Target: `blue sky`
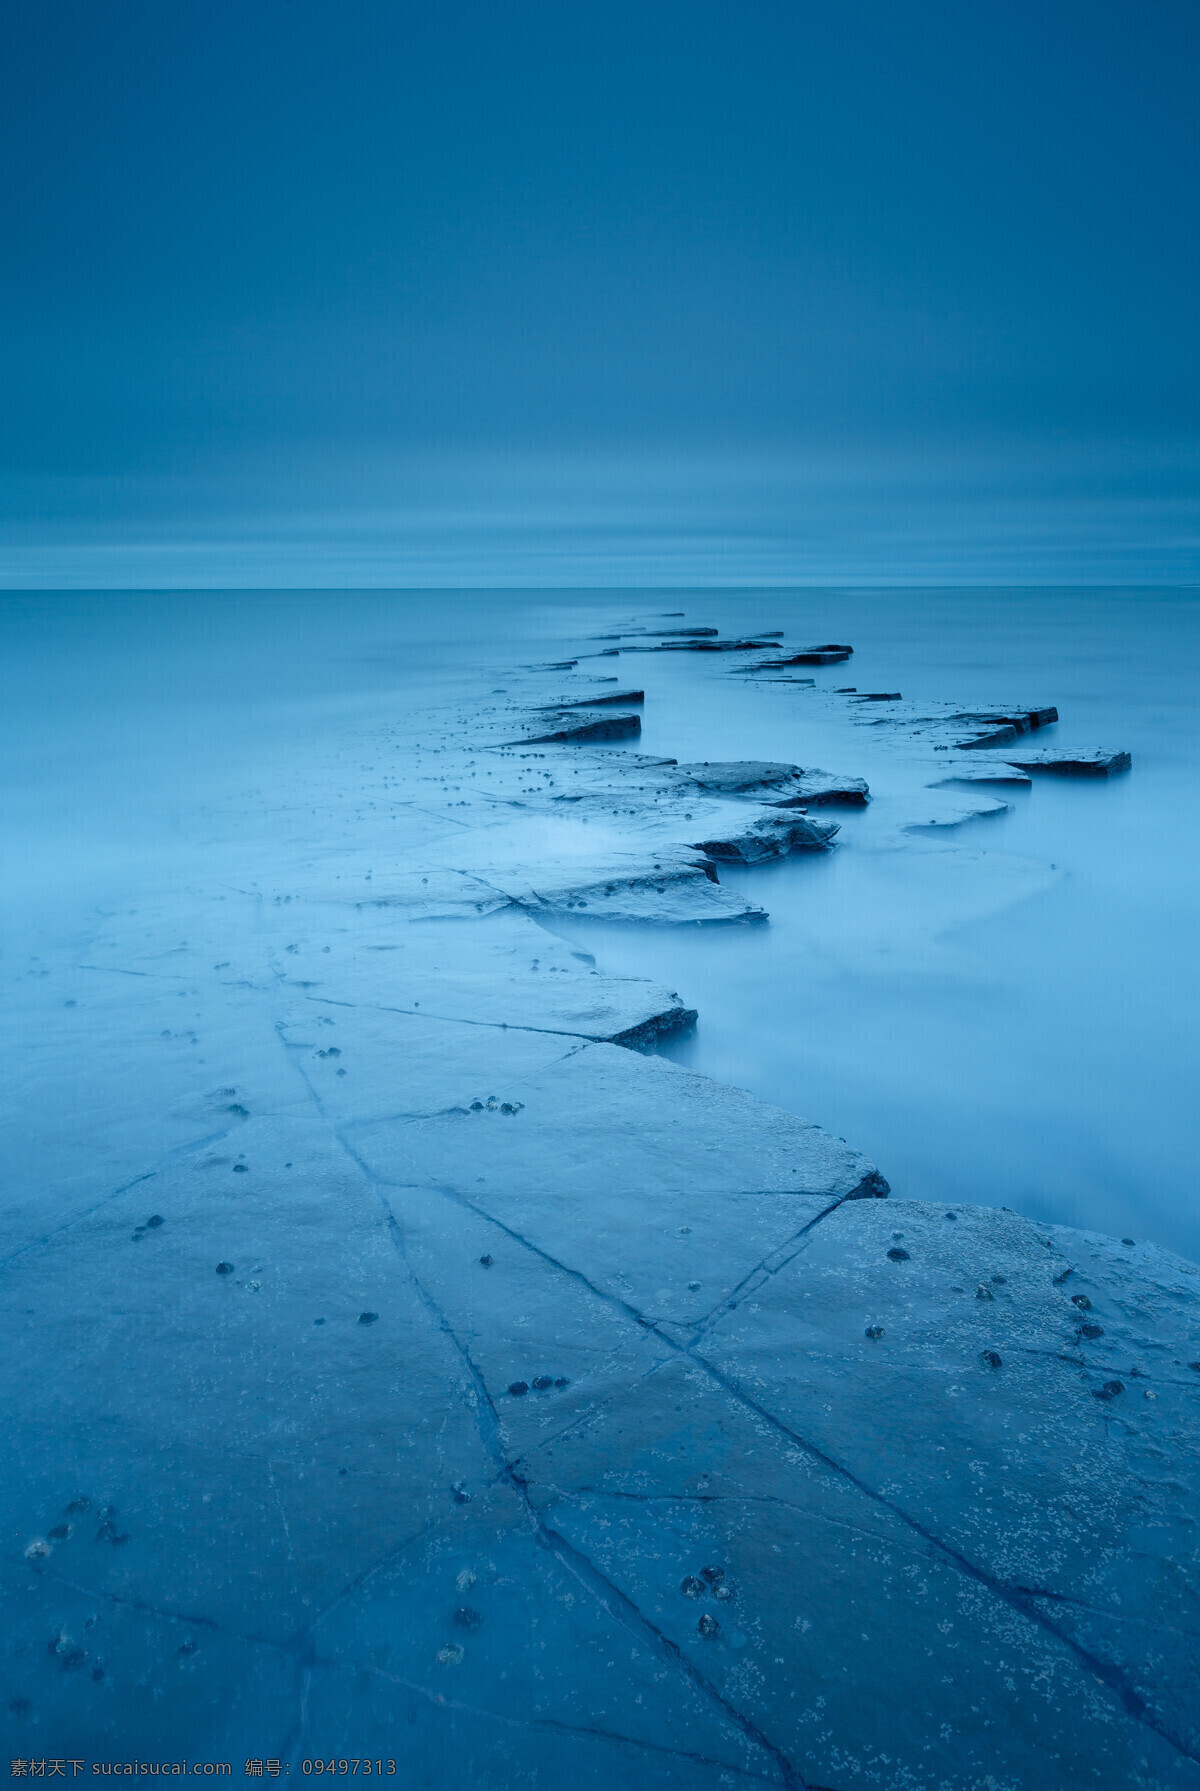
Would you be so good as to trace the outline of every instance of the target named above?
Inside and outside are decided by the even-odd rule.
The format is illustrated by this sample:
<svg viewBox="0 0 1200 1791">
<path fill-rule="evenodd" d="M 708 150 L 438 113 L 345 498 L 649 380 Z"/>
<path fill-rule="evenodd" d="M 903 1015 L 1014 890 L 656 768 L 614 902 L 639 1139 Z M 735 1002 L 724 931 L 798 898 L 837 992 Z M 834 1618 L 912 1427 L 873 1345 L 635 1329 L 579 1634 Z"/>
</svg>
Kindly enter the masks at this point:
<svg viewBox="0 0 1200 1791">
<path fill-rule="evenodd" d="M 626 4 L 362 0 L 124 1 L 120 8 L 45 0 L 10 14 L 0 93 L 2 580 L 12 583 L 568 582 L 695 574 L 716 557 L 720 578 L 1195 578 L 1200 316 L 1200 13 L 1193 5 L 947 0 Z"/>
</svg>

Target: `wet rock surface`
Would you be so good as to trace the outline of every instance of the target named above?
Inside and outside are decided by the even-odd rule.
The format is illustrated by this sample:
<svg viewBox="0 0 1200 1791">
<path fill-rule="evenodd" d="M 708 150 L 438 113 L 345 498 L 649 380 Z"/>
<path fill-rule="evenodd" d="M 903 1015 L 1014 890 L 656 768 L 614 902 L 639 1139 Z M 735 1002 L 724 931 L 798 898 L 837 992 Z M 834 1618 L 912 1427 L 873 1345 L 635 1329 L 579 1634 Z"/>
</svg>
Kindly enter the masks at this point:
<svg viewBox="0 0 1200 1791">
<path fill-rule="evenodd" d="M 714 878 L 717 844 L 751 839 L 803 851 L 834 836 L 804 805 L 869 795 L 863 781 L 782 764 L 693 764 L 568 741 L 510 742 L 539 691 L 428 714 L 385 741 L 404 799 L 369 845 L 296 793 L 292 829 L 242 872 L 94 917 L 41 981 L 12 984 L 9 1009 L 38 1052 L 13 1057 L 8 1089 L 22 1126 L 3 1214 L 6 1454 L 0 1705 L 12 1756 L 247 1758 L 396 1757 L 408 1782 L 450 1787 L 896 1787 L 900 1791 L 1195 1791 L 1200 1785 L 1196 1520 L 1200 1454 L 1200 1273 L 1155 1246 L 1035 1224 L 1005 1210 L 894 1200 L 877 1166 L 820 1126 L 636 1049 L 695 1020 L 687 992 L 611 975 L 553 929 L 572 915 L 680 925 L 766 918 Z M 936 811 L 880 796 L 840 834 Z M 885 722 L 946 746 L 964 727 L 947 713 Z M 104 1040 L 81 1081 L 77 1010 Z M 925 792 L 980 817 L 988 797 Z"/>
</svg>

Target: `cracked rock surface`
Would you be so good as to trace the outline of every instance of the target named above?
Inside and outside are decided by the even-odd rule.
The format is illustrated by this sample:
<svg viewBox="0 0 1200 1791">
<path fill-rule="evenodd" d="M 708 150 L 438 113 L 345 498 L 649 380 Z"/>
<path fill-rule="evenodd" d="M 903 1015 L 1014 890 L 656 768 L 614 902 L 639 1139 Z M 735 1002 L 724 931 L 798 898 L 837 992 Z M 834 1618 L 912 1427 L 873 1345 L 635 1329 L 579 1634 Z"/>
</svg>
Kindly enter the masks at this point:
<svg viewBox="0 0 1200 1791">
<path fill-rule="evenodd" d="M 568 742 L 511 743 L 517 706 L 478 699 L 386 726 L 355 744 L 385 760 L 396 795 L 385 827 L 338 814 L 359 765 L 334 773 L 323 798 L 284 779 L 255 817 L 254 849 L 213 821 L 212 870 L 184 888 L 98 915 L 9 981 L 5 1090 L 13 1124 L 1 1242 L 7 1378 L 0 1709 L 12 1756 L 242 1758 L 393 1757 L 406 1787 L 900 1788 L 904 1791 L 1195 1791 L 1199 1786 L 1200 1273 L 1163 1250 L 1030 1222 L 1005 1210 L 893 1200 L 876 1165 L 817 1125 L 637 1049 L 695 1020 L 686 992 L 610 975 L 552 930 L 566 912 L 674 926 L 766 918 L 719 882 L 708 843 L 813 823 L 771 802 L 867 791 L 860 780 L 782 765 L 699 766 Z M 904 824 L 950 825 L 992 802 L 969 792 L 931 796 Z"/>
</svg>

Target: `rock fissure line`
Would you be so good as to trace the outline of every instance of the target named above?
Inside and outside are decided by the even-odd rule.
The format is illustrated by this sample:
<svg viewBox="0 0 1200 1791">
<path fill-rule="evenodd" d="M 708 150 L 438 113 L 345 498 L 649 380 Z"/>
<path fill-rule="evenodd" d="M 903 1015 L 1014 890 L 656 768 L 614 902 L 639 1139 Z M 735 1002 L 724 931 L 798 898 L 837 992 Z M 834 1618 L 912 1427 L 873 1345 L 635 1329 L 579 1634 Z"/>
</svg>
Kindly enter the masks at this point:
<svg viewBox="0 0 1200 1791">
<path fill-rule="evenodd" d="M 516 1717 L 445 1696 L 415 1682 L 368 1664 L 364 1669 L 374 1676 L 396 1685 L 438 1707 L 482 1718 L 508 1728 L 539 1731 L 596 1739 L 734 1774 L 754 1784 L 779 1784 L 776 1777 L 767 1777 L 692 1750 L 668 1747 L 664 1744 L 629 1736 L 592 1725 L 573 1725 L 548 1717 Z M 322 1663 L 318 1665 L 336 1670 L 339 1663 Z M 821 1791 L 816 1787 L 807 1787 L 807 1791 Z"/>
<path fill-rule="evenodd" d="M 297 1681 L 295 1693 L 296 1713 L 290 1726 L 279 1746 L 277 1758 L 288 1760 L 289 1766 L 297 1763 L 302 1753 L 308 1726 L 307 1720 L 308 1696 L 311 1686 L 312 1672 L 310 1662 L 297 1660 Z"/>
<path fill-rule="evenodd" d="M 888 1497 L 872 1488 L 847 1468 L 777 1418 L 699 1353 L 699 1344 L 680 1345 L 634 1307 L 594 1285 L 581 1271 L 568 1267 L 453 1188 L 439 1190 L 491 1222 L 513 1240 L 614 1307 L 643 1328 L 653 1332 L 677 1354 L 696 1363 L 730 1396 L 835 1474 L 849 1482 L 919 1535 L 943 1560 L 1005 1602 L 1060 1643 L 1089 1672 L 1119 1699 L 1127 1714 L 1156 1732 L 1183 1756 L 1200 1764 L 1200 1756 L 1191 1752 L 1183 1740 L 1151 1717 L 1141 1696 L 1120 1671 L 1061 1631 L 1024 1593 L 1011 1588 L 976 1565 Z M 810 1227 L 846 1202 L 845 1195 L 810 1222 Z"/>
<path fill-rule="evenodd" d="M 552 1488 L 556 1497 L 573 1498 L 583 1495 L 640 1504 L 700 1504 L 769 1505 L 796 1512 L 808 1520 L 861 1537 L 866 1541 L 888 1547 L 899 1546 L 895 1537 L 816 1510 L 811 1507 L 776 1495 L 743 1493 L 734 1491 L 715 1493 L 674 1493 L 648 1494 L 588 1485 L 572 1488 Z M 1029 1596 L 1066 1596 L 1031 1592 Z"/>
<path fill-rule="evenodd" d="M 311 1639 L 313 1631 L 346 1600 L 425 1538 L 443 1529 L 448 1517 L 440 1516 L 429 1520 L 407 1537 L 395 1544 L 342 1585 L 326 1605 L 321 1608 L 295 1635 L 289 1648 L 299 1648 L 307 1640 Z"/>
<path fill-rule="evenodd" d="M 562 1027 L 539 1027 L 520 1022 L 508 1022 L 481 1020 L 435 1013 L 421 1008 L 405 1008 L 382 1004 L 337 1001 L 333 998 L 305 995 L 304 999 L 319 1005 L 334 1005 L 353 1011 L 392 1013 L 447 1025 L 459 1025 L 518 1034 L 526 1033 L 547 1037 L 560 1037 L 590 1043 L 608 1043 L 620 1045 L 628 1032 L 637 1032 L 654 1022 L 645 1022 L 616 1034 L 598 1034 Z M 670 1018 L 670 1013 L 653 1018 Z"/>
<path fill-rule="evenodd" d="M 778 1745 L 772 1742 L 750 1718 L 726 1699 L 716 1686 L 693 1664 L 683 1650 L 641 1612 L 634 1602 L 608 1579 L 590 1558 L 551 1528 L 534 1512 L 537 1539 L 592 1595 L 609 1614 L 679 1672 L 753 1744 L 765 1751 L 778 1767 L 786 1791 L 813 1791 Z"/>
<path fill-rule="evenodd" d="M 1156 1721 L 1138 1692 L 1122 1672 L 1061 1631 L 1028 1595 L 1008 1587 L 960 1553 L 886 1495 L 870 1487 L 854 1473 L 771 1413 L 700 1352 L 697 1344 L 682 1346 L 628 1303 L 596 1287 L 581 1271 L 570 1268 L 453 1188 L 439 1187 L 437 1191 L 467 1207 L 559 1272 L 576 1281 L 644 1329 L 654 1332 L 676 1354 L 695 1363 L 730 1397 L 815 1460 L 863 1493 L 921 1537 L 942 1559 L 1049 1635 L 1074 1657 L 1077 1663 L 1119 1700 L 1126 1714 L 1158 1735 L 1185 1758 L 1200 1765 L 1200 1756 L 1167 1726 Z M 482 1390 L 496 1432 L 499 1419 L 481 1373 L 466 1352 L 452 1327 L 403 1258 L 417 1288 L 464 1359 L 469 1362 L 472 1378 Z M 373 1185 L 376 1180 L 346 1140 L 334 1129 L 339 1143 Z M 521 1483 L 519 1488 L 535 1523 L 539 1522 Z M 383 1201 L 397 1238 L 401 1237 L 393 1213 Z M 844 1196 L 816 1217 L 837 1209 L 848 1198 Z M 507 1462 L 497 1460 L 502 1473 L 512 1476 Z"/>
<path fill-rule="evenodd" d="M 28 1252 L 48 1245 L 56 1238 L 135 1187 L 157 1176 L 162 1171 L 156 1168 L 142 1173 L 103 1196 L 81 1212 L 73 1215 L 53 1230 L 41 1237 L 31 1240 L 12 1251 L 0 1261 L 0 1269 L 5 1269 Z M 203 1148 L 203 1140 L 199 1145 L 181 1146 L 181 1150 Z"/>
<path fill-rule="evenodd" d="M 716 1366 L 697 1354 L 694 1358 L 728 1394 L 817 1461 L 849 1483 L 922 1537 L 941 1557 L 1054 1638 L 1075 1657 L 1079 1665 L 1117 1697 L 1127 1714 L 1162 1737 L 1183 1757 L 1200 1765 L 1200 1754 L 1191 1751 L 1181 1737 L 1152 1717 L 1144 1700 L 1122 1672 L 1060 1630 L 1027 1595 L 994 1578 L 883 1493 L 872 1488 L 853 1472 L 770 1412 Z"/>
<path fill-rule="evenodd" d="M 588 1429 L 617 1403 L 629 1397 L 633 1392 L 677 1360 L 675 1356 L 665 1356 L 637 1374 L 626 1384 L 614 1389 L 612 1393 L 594 1400 L 584 1409 L 579 1410 L 562 1424 L 561 1428 L 544 1436 L 530 1453 L 513 1457 L 507 1466 L 513 1473 L 524 1464 L 529 1465 L 548 1448 L 571 1437 L 573 1433 L 582 1433 Z"/>
<path fill-rule="evenodd" d="M 158 1605 L 134 1595 L 118 1593 L 77 1581 L 38 1562 L 32 1568 L 40 1579 L 49 1580 L 83 1597 L 133 1611 L 158 1621 L 194 1628 L 233 1639 L 252 1647 L 263 1647 L 282 1654 L 294 1653 L 293 1643 L 276 1641 L 262 1634 L 247 1634 L 208 1616 L 185 1612 Z M 9 1561 L 13 1571 L 17 1571 L 17 1562 Z"/>
<path fill-rule="evenodd" d="M 664 1633 L 657 1628 L 587 1557 L 547 1527 L 528 1495 L 525 1482 L 510 1468 L 501 1447 L 499 1418 L 484 1376 L 445 1313 L 409 1264 L 399 1223 L 381 1194 L 387 1216 L 389 1232 L 414 1286 L 443 1335 L 449 1339 L 467 1369 L 478 1396 L 473 1409 L 482 1440 L 506 1483 L 517 1493 L 525 1509 L 535 1540 L 550 1552 L 588 1590 L 605 1611 L 683 1674 L 716 1710 L 737 1726 L 747 1738 L 763 1748 L 780 1768 L 785 1791 L 810 1791 L 784 1754 L 760 1732 L 750 1719 L 735 1708 Z"/>
<path fill-rule="evenodd" d="M 705 1333 L 718 1316 L 732 1309 L 746 1290 L 762 1276 L 751 1291 L 756 1291 L 791 1263 L 800 1252 L 791 1247 L 798 1244 L 819 1224 L 852 1198 L 847 1194 L 833 1201 L 781 1244 L 764 1256 L 703 1318 L 692 1323 L 697 1335 L 689 1350 L 699 1345 Z M 780 1252 L 789 1252 L 780 1258 Z"/>
<path fill-rule="evenodd" d="M 567 1265 L 456 1188 L 443 1184 L 435 1184 L 432 1191 L 465 1208 L 495 1227 L 511 1240 L 540 1259 L 553 1269 L 584 1288 L 595 1297 L 616 1310 L 624 1317 L 644 1329 L 662 1337 L 674 1349 L 681 1347 L 658 1330 L 660 1321 L 648 1317 L 627 1301 L 598 1286 L 583 1271 Z M 399 1189 L 401 1184 L 391 1184 Z"/>
</svg>

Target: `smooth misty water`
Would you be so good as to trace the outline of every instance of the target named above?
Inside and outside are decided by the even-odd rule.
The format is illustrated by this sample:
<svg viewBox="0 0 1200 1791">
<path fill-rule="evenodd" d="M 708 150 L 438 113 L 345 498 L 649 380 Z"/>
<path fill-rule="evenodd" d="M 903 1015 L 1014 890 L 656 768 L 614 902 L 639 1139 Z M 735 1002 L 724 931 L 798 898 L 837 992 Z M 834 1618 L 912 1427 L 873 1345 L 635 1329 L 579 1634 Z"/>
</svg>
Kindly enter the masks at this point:
<svg viewBox="0 0 1200 1791">
<path fill-rule="evenodd" d="M 675 610 L 728 631 L 777 626 L 797 641 L 847 639 L 858 649 L 851 664 L 816 673 L 818 684 L 903 691 L 905 698 L 1059 704 L 1062 744 L 1128 747 L 1135 770 L 1112 783 L 1037 782 L 1004 817 L 883 851 L 878 831 L 889 804 L 929 777 L 847 707 L 733 677 L 717 658 L 639 655 L 583 668 L 646 686 L 643 750 L 685 758 L 770 757 L 866 776 L 879 799 L 865 815 L 845 815 L 838 852 L 722 876 L 771 910 L 771 927 L 722 933 L 574 927 L 604 970 L 656 976 L 701 1010 L 698 1031 L 671 1051 L 681 1061 L 811 1117 L 875 1156 L 899 1196 L 1006 1204 L 1037 1216 L 1160 1241 L 1200 1259 L 1193 1092 L 1200 1066 L 1200 974 L 1197 967 L 1200 600 L 1195 592 L 903 592 L 195 594 L 0 598 L 7 968 L 76 927 L 99 904 L 169 887 L 204 865 L 212 811 L 231 793 L 258 787 L 265 815 L 284 767 L 293 779 L 345 729 L 405 703 L 449 700 L 466 676 L 564 652 L 607 623 Z"/>
</svg>

